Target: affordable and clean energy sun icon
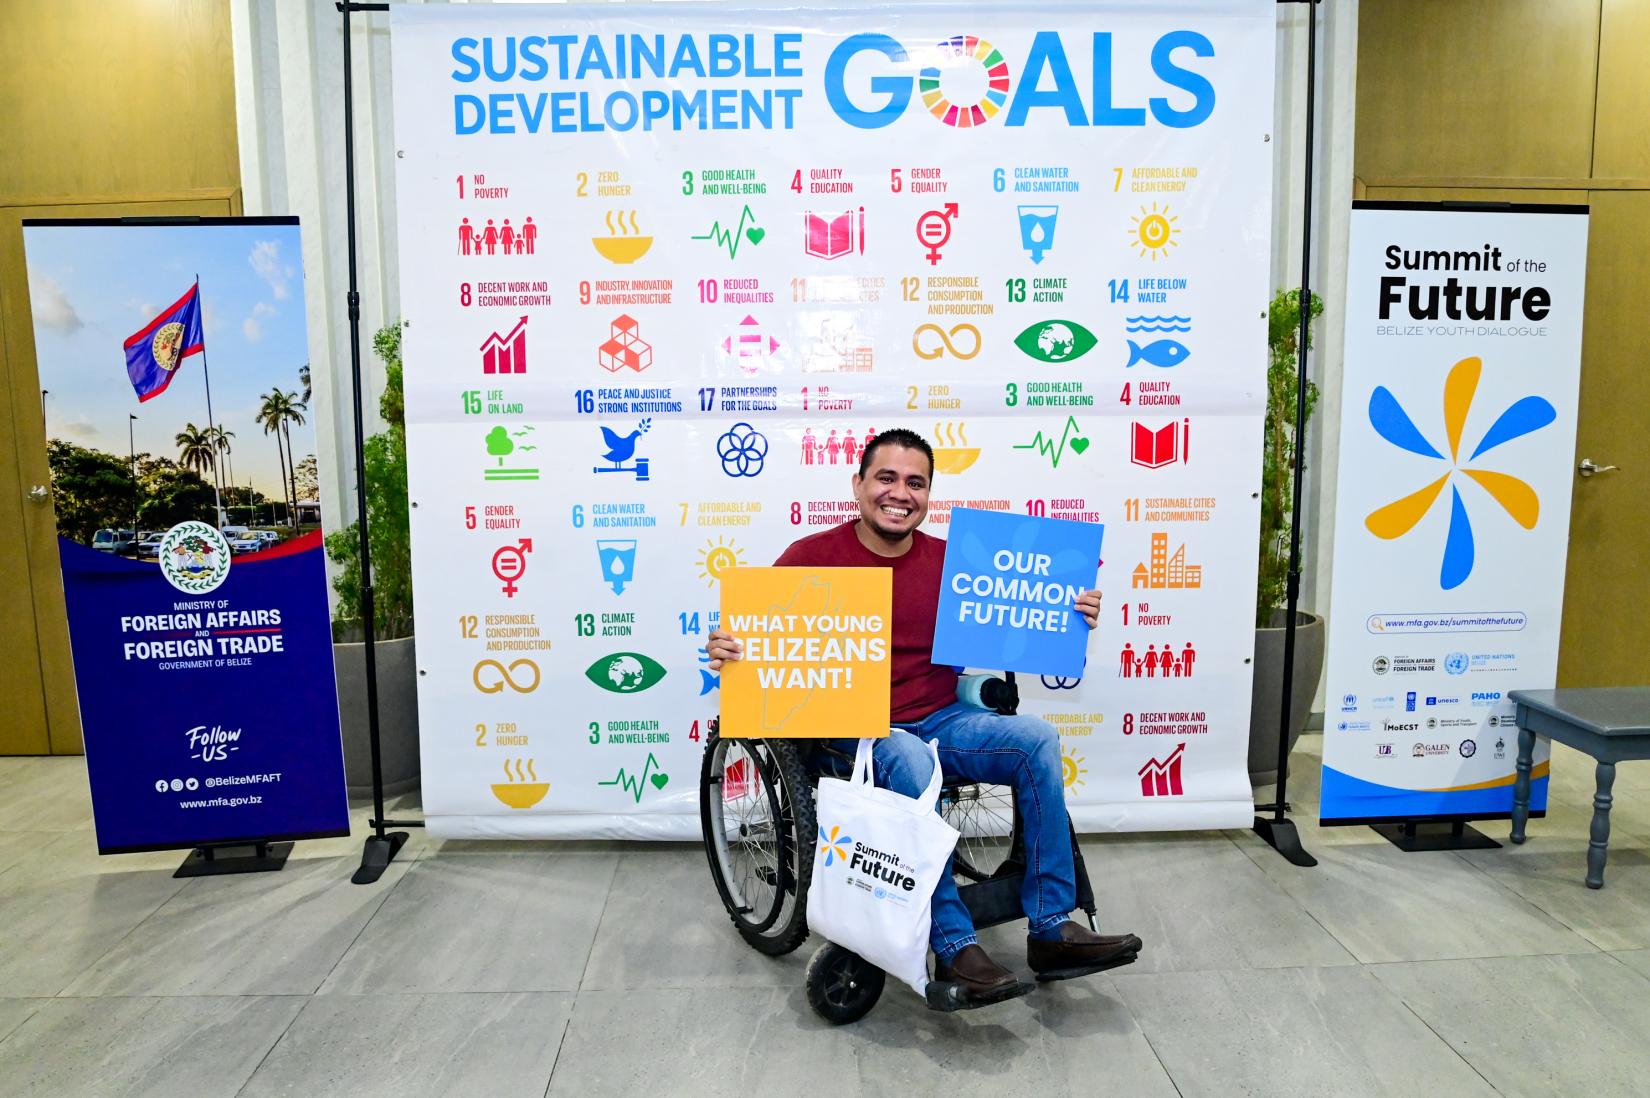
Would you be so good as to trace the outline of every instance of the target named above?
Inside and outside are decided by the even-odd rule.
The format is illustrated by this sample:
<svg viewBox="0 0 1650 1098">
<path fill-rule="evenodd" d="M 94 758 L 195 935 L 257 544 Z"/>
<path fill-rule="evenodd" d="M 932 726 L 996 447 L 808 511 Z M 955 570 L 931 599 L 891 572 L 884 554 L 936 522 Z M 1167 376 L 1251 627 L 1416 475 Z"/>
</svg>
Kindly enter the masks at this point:
<svg viewBox="0 0 1650 1098">
<path fill-rule="evenodd" d="M 1064 787 L 1068 790 L 1081 787 L 1086 784 L 1083 777 L 1088 771 L 1082 764 L 1087 760 L 1073 751 L 1062 752 L 1062 767 Z"/>
<path fill-rule="evenodd" d="M 1179 246 L 1176 239 L 1181 231 L 1175 224 L 1178 220 L 1178 215 L 1171 215 L 1166 205 L 1159 211 L 1157 203 L 1153 202 L 1149 211 L 1145 206 L 1140 207 L 1140 216 L 1131 218 L 1132 227 L 1129 232 L 1129 245 L 1139 247 L 1139 255 L 1143 257 L 1149 253 L 1154 262 L 1171 247 Z"/>
<path fill-rule="evenodd" d="M 713 587 L 722 577 L 723 572 L 728 568 L 745 565 L 744 552 L 729 539 L 718 536 L 714 542 L 708 542 L 705 548 L 701 550 L 696 560 L 696 564 L 699 569 L 699 578 L 704 579 L 707 587 Z"/>
<path fill-rule="evenodd" d="M 1557 411 L 1549 401 L 1533 394 L 1518 399 L 1501 411 L 1469 454 L 1462 458 L 1462 438 L 1482 371 L 1482 360 L 1476 356 L 1460 359 L 1451 368 L 1444 382 L 1443 405 L 1448 457 L 1422 434 L 1391 390 L 1378 385 L 1371 394 L 1367 413 L 1371 426 L 1383 440 L 1403 451 L 1445 463 L 1442 475 L 1406 495 L 1372 511 L 1365 518 L 1365 527 L 1378 538 L 1391 541 L 1411 532 L 1441 497 L 1445 486 L 1450 487 L 1450 515 L 1439 575 L 1441 590 L 1453 590 L 1467 580 L 1473 570 L 1476 553 L 1472 523 L 1455 474 L 1459 473 L 1481 487 L 1522 529 L 1535 528 L 1540 512 L 1539 496 L 1529 483 L 1511 474 L 1472 466 L 1480 456 L 1497 447 L 1554 423 Z"/>
</svg>

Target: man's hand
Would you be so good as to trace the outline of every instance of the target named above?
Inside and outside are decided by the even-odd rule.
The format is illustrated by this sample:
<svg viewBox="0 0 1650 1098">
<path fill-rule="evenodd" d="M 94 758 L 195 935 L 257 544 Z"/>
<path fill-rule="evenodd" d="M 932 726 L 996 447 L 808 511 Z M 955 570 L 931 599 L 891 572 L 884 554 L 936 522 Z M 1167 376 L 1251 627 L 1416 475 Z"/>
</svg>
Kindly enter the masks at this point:
<svg viewBox="0 0 1650 1098">
<path fill-rule="evenodd" d="M 1084 617 L 1091 631 L 1097 627 L 1101 606 L 1102 595 L 1098 589 L 1091 589 L 1078 596 L 1074 603 L 1074 609 Z"/>
<path fill-rule="evenodd" d="M 708 666 L 711 671 L 720 671 L 724 663 L 742 659 L 742 643 L 723 630 L 718 628 L 711 631 L 706 648 L 707 654 L 710 658 Z M 1098 612 L 1098 597 L 1095 604 Z M 1099 592 L 1091 592 L 1097 596 Z"/>
</svg>

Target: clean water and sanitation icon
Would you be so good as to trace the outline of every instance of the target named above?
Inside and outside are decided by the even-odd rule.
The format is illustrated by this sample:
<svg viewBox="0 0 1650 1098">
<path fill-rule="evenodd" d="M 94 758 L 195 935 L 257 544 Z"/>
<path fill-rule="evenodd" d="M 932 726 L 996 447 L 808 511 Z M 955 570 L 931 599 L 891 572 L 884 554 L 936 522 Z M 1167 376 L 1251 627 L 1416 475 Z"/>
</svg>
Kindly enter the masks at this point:
<svg viewBox="0 0 1650 1098">
<path fill-rule="evenodd" d="M 614 594 L 622 594 L 634 577 L 635 559 L 638 542 L 634 539 L 606 539 L 596 541 L 604 581 L 610 586 Z"/>
<path fill-rule="evenodd" d="M 1058 205 L 1021 205 L 1017 208 L 1022 247 L 1027 251 L 1032 262 L 1040 264 L 1048 250 L 1053 247 L 1059 209 Z"/>
</svg>

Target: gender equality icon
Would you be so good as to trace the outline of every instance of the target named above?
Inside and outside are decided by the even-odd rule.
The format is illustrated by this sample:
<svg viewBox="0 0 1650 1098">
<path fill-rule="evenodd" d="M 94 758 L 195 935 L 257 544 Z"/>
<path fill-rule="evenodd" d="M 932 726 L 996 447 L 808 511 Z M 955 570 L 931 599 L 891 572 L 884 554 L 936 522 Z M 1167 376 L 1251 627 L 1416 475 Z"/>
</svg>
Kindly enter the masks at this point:
<svg viewBox="0 0 1650 1098">
<path fill-rule="evenodd" d="M 609 426 L 600 427 L 607 448 L 602 457 L 612 465 L 592 467 L 594 473 L 631 473 L 639 483 L 649 481 L 649 458 L 634 458 L 638 440 L 651 429 L 651 417 L 640 420 L 637 428 L 625 435 L 620 435 Z"/>
<path fill-rule="evenodd" d="M 513 598 L 518 589 L 518 581 L 524 576 L 527 564 L 526 555 L 533 550 L 532 539 L 524 538 L 514 545 L 506 545 L 496 550 L 492 557 L 491 564 L 493 573 L 503 584 L 502 591 L 506 597 Z"/>
<path fill-rule="evenodd" d="M 942 257 L 940 251 L 949 241 L 952 231 L 951 221 L 959 215 L 957 203 L 946 203 L 943 208 L 925 211 L 919 218 L 916 225 L 917 240 L 927 249 L 926 257 L 931 265 L 936 265 Z"/>
</svg>

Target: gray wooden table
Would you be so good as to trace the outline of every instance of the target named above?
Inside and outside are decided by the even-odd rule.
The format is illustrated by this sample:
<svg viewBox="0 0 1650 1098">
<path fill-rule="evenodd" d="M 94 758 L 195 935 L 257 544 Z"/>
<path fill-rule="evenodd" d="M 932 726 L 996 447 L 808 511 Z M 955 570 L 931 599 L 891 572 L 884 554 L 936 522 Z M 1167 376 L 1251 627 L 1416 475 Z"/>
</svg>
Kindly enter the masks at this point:
<svg viewBox="0 0 1650 1098">
<path fill-rule="evenodd" d="M 1610 825 L 1609 819 L 1616 762 L 1650 758 L 1650 687 L 1514 690 L 1508 696 L 1516 705 L 1516 722 L 1519 729 L 1510 841 L 1523 844 L 1529 808 L 1531 770 L 1536 736 L 1544 736 L 1594 757 L 1596 786 L 1585 882 L 1589 888 L 1602 888 Z"/>
</svg>

